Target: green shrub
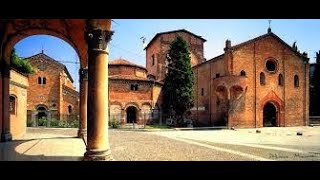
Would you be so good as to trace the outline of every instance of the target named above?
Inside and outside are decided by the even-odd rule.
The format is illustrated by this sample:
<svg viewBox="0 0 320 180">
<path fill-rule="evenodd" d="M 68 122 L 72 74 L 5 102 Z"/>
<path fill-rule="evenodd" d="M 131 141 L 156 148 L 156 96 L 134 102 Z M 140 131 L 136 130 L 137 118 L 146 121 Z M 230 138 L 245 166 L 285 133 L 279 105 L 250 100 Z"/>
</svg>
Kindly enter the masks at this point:
<svg viewBox="0 0 320 180">
<path fill-rule="evenodd" d="M 15 49 L 13 49 L 11 55 L 11 66 L 19 71 L 23 73 L 30 74 L 34 73 L 35 71 L 31 65 L 27 60 L 24 60 L 17 55 Z"/>
<path fill-rule="evenodd" d="M 43 118 L 38 119 L 38 126 L 47 126 L 47 119 L 45 117 L 41 117 Z"/>
<path fill-rule="evenodd" d="M 59 127 L 59 120 L 53 119 L 51 119 L 50 124 L 51 127 Z"/>
<path fill-rule="evenodd" d="M 114 128 L 119 128 L 120 126 L 120 122 L 114 119 L 111 121 L 109 121 L 109 127 Z"/>
</svg>

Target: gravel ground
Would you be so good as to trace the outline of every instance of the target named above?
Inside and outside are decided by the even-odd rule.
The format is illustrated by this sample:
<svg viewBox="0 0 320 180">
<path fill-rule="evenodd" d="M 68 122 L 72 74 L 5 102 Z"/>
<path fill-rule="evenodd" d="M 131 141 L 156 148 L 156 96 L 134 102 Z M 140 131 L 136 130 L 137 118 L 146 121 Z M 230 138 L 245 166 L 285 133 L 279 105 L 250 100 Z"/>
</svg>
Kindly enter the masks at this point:
<svg viewBox="0 0 320 180">
<path fill-rule="evenodd" d="M 111 151 L 114 159 L 117 161 L 243 161 L 254 160 L 240 156 L 223 152 L 213 150 L 208 148 L 190 144 L 171 139 L 164 137 L 159 136 L 144 132 L 135 132 L 114 130 L 110 130 L 109 133 Z"/>
<path fill-rule="evenodd" d="M 115 161 L 244 161 L 253 160 L 241 156 L 218 151 L 213 150 L 208 148 L 190 144 L 160 136 L 151 134 L 147 132 L 133 131 L 125 131 L 110 129 L 109 132 L 109 139 L 112 155 Z M 77 129 L 67 129 L 63 128 L 59 129 L 37 128 L 28 128 L 26 134 L 18 139 L 37 139 L 44 138 L 67 137 L 75 137 L 77 134 Z"/>
<path fill-rule="evenodd" d="M 250 152 L 250 154 L 259 156 L 268 159 L 279 161 L 320 161 L 320 152 L 318 151 L 308 151 L 304 153 L 292 152 L 287 152 L 285 151 L 268 149 L 251 147 L 240 145 L 236 145 L 217 143 L 201 141 L 194 141 L 197 142 L 204 143 L 212 146 L 225 148 L 238 151 L 241 152 L 246 153 Z M 286 146 L 288 149 L 288 147 L 298 149 L 296 146 Z"/>
<path fill-rule="evenodd" d="M 171 138 L 157 135 L 154 133 L 139 131 L 133 131 L 114 129 L 109 129 L 109 138 L 110 146 L 113 158 L 117 161 L 252 161 L 251 156 L 241 156 L 237 154 L 220 151 L 197 145 L 179 141 Z M 227 149 L 237 152 L 251 154 L 254 156 L 261 157 L 266 159 L 283 161 L 290 160 L 296 161 L 305 160 L 309 161 L 312 160 L 320 161 L 320 154 L 315 152 L 319 152 L 319 146 L 298 146 L 274 144 L 270 144 L 270 146 L 287 148 L 299 150 L 304 150 L 311 153 L 305 153 L 287 152 L 279 150 L 268 149 L 231 144 L 226 144 L 222 142 L 213 142 L 202 140 L 198 139 L 189 139 L 188 142 L 192 141 L 213 147 Z M 42 139 L 60 137 L 76 137 L 78 129 L 66 128 L 49 129 L 47 128 L 28 128 L 26 134 L 19 139 L 23 140 L 30 139 Z M 268 143 L 263 145 L 268 146 Z M 180 139 L 184 139 L 182 136 Z"/>
</svg>

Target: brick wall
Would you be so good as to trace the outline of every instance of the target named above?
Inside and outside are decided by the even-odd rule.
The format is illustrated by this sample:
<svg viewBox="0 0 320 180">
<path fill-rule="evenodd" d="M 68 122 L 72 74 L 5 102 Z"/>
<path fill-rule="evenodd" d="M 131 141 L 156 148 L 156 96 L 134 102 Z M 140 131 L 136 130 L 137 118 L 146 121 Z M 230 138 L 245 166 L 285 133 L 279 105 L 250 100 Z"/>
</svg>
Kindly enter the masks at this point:
<svg viewBox="0 0 320 180">
<path fill-rule="evenodd" d="M 54 114 L 53 118 L 61 119 L 62 115 L 69 114 L 68 110 L 68 106 L 71 105 L 74 113 L 78 113 L 79 111 L 78 104 L 79 94 L 76 90 L 67 74 L 63 65 L 56 62 L 52 60 L 44 54 L 40 54 L 32 57 L 29 61 L 30 63 L 36 71 L 36 73 L 29 75 L 29 81 L 30 87 L 28 90 L 28 111 L 35 111 L 38 105 L 44 105 Z M 38 84 L 38 77 L 42 78 L 46 77 L 46 84 Z M 63 88 L 67 87 L 71 93 L 70 93 Z M 41 67 L 45 65 L 45 68 Z"/>
<path fill-rule="evenodd" d="M 156 80 L 162 80 L 165 78 L 165 74 L 166 70 L 165 65 L 166 56 L 170 47 L 171 42 L 176 39 L 177 36 L 181 36 L 187 43 L 190 49 L 191 55 L 191 62 L 192 66 L 194 66 L 203 62 L 204 62 L 203 47 L 203 40 L 196 37 L 188 33 L 181 31 L 183 32 L 179 32 L 165 33 L 161 35 L 160 35 L 154 40 L 153 41 L 146 50 L 146 67 L 148 71 L 148 73 L 154 75 L 156 78 Z M 152 56 L 154 56 L 155 60 L 154 66 L 153 63 Z"/>
<path fill-rule="evenodd" d="M 161 89 L 158 84 L 146 78 L 146 71 L 143 69 L 135 66 L 117 65 L 109 66 L 109 75 L 111 76 L 109 79 L 109 92 L 110 114 L 112 115 L 111 119 L 118 119 L 120 118 L 122 122 L 127 123 L 126 117 L 127 107 L 135 107 L 136 113 L 137 123 L 140 124 L 149 119 L 146 114 L 150 112 L 156 104 L 157 99 L 160 95 Z M 138 90 L 132 90 L 130 85 L 138 85 Z"/>
</svg>

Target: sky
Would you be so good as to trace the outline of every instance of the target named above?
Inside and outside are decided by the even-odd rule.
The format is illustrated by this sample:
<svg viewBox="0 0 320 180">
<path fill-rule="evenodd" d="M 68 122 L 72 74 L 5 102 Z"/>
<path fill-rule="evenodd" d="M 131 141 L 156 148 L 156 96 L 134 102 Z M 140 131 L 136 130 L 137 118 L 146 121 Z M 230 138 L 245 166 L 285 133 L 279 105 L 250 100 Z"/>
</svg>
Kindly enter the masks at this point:
<svg viewBox="0 0 320 180">
<path fill-rule="evenodd" d="M 109 45 L 109 60 L 121 58 L 128 60 L 138 65 L 145 66 L 145 54 L 143 40 L 145 37 L 145 46 L 157 33 L 181 29 L 185 29 L 193 33 L 202 37 L 207 40 L 204 44 L 204 58 L 210 59 L 223 53 L 224 46 L 227 39 L 231 40 L 231 44 L 235 45 L 264 34 L 266 33 L 269 26 L 269 19 L 178 19 L 113 19 L 112 24 L 113 35 Z M 320 49 L 320 19 L 270 19 L 270 27 L 274 33 L 291 46 L 295 41 L 300 52 L 307 52 L 311 63 L 315 62 L 315 55 Z M 24 57 L 29 57 L 38 53 L 43 49 L 44 53 L 66 65 L 70 73 L 74 80 L 74 84 L 79 90 L 79 79 L 78 75 L 79 63 L 79 59 L 74 49 L 63 40 L 51 36 L 43 35 L 38 35 L 25 38 L 18 42 L 15 47 L 19 56 Z"/>
</svg>

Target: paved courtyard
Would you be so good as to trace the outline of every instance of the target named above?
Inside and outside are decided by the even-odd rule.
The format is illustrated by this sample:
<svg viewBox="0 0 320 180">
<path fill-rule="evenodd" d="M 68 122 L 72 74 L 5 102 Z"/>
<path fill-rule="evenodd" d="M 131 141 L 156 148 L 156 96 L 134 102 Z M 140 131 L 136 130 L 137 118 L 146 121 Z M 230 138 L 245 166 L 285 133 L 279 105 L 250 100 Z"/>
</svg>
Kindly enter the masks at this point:
<svg viewBox="0 0 320 180">
<path fill-rule="evenodd" d="M 258 161 L 256 160 L 269 161 L 277 160 L 284 161 L 288 160 L 299 161 L 320 161 L 320 126 L 316 127 L 299 127 L 277 128 L 260 128 L 261 133 L 256 133 L 256 129 L 222 130 L 199 130 L 177 131 L 173 130 L 165 131 L 147 131 L 110 129 L 109 134 L 110 146 L 113 157 L 116 161 L 234 161 Z M 0 160 L 5 161 L 17 160 L 21 161 L 25 160 L 32 161 L 76 161 L 81 160 L 85 150 L 85 145 L 82 139 L 76 138 L 77 129 L 58 129 L 36 128 L 28 128 L 27 133 L 22 137 L 11 142 L 0 143 Z M 298 131 L 304 134 L 301 136 L 296 136 Z"/>
</svg>

